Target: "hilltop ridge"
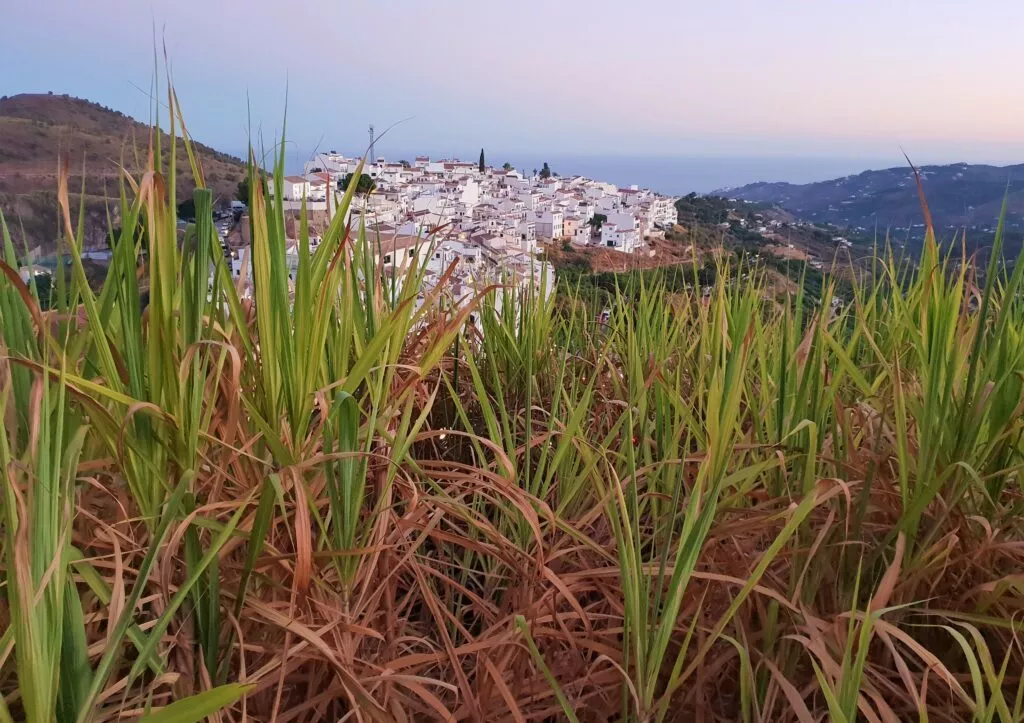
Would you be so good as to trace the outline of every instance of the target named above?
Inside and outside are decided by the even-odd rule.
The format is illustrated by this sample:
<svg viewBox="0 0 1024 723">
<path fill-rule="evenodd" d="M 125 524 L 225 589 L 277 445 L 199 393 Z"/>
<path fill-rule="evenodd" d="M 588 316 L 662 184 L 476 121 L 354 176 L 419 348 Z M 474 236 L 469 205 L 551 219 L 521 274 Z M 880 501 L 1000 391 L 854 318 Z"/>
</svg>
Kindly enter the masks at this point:
<svg viewBox="0 0 1024 723">
<path fill-rule="evenodd" d="M 143 165 L 151 128 L 121 112 L 81 98 L 54 94 L 21 94 L 0 98 L 0 205 L 17 250 L 38 248 L 45 252 L 52 249 L 58 229 L 56 195 L 58 159 L 63 152 L 68 158 L 73 206 L 77 206 L 83 171 L 85 175 L 85 245 L 91 247 L 106 245 L 107 205 L 116 223 L 119 164 L 134 173 Z M 213 191 L 217 203 L 226 203 L 233 199 L 238 182 L 245 176 L 245 164 L 239 159 L 196 142 L 195 147 L 203 167 L 206 183 Z M 189 198 L 195 184 L 184 153 L 183 141 L 178 140 L 179 156 L 177 186 L 179 199 Z M 165 132 L 162 140 L 169 148 L 169 138 Z"/>
</svg>

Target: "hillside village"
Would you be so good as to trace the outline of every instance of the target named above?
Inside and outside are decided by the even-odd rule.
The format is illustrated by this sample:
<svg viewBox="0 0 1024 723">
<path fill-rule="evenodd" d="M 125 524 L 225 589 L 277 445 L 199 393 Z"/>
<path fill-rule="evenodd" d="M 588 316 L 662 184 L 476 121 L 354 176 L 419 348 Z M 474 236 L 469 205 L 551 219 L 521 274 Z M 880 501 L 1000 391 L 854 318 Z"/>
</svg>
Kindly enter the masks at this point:
<svg viewBox="0 0 1024 723">
<path fill-rule="evenodd" d="M 646 254 L 650 240 L 664 237 L 677 221 L 675 199 L 633 186 L 628 189 L 582 177 L 560 177 L 548 171 L 527 177 L 512 168 L 495 168 L 477 163 L 417 157 L 413 163 L 379 159 L 365 164 L 361 172 L 372 180 L 372 192 L 357 194 L 349 210 L 353 221 L 363 221 L 383 267 L 403 268 L 413 259 L 426 263 L 426 284 L 437 277 L 456 260 L 455 293 L 471 282 L 553 279 L 554 275 L 539 257 L 546 245 L 606 248 L 626 254 Z M 358 170 L 361 160 L 332 152 L 317 155 L 305 164 L 303 175 L 285 176 L 281 190 L 283 207 L 289 211 L 332 212 L 344 189 L 343 182 Z M 233 274 L 240 277 L 245 266 L 244 254 L 235 254 Z"/>
</svg>

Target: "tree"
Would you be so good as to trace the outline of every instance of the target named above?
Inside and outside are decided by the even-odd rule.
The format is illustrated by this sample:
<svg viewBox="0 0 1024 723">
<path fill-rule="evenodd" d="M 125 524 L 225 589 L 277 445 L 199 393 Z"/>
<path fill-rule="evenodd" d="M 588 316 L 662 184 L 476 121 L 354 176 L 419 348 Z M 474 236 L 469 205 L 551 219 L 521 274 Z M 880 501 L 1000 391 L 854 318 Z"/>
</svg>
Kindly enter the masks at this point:
<svg viewBox="0 0 1024 723">
<path fill-rule="evenodd" d="M 366 195 L 375 189 L 375 183 L 372 177 L 367 174 L 361 173 L 356 186 L 356 193 L 360 195 Z M 339 191 L 346 192 L 353 178 L 354 173 L 348 173 L 343 177 L 339 183 Z"/>
<path fill-rule="evenodd" d="M 406 160 L 400 160 L 399 162 L 402 167 L 405 168 L 410 168 L 411 164 Z"/>
<path fill-rule="evenodd" d="M 537 176 L 538 172 L 539 171 L 535 168 L 534 167 L 532 175 L 535 177 Z"/>
<path fill-rule="evenodd" d="M 44 311 L 49 310 L 52 305 L 53 283 L 52 277 L 49 273 L 35 274 L 33 280 L 39 302 L 40 309 Z"/>
<path fill-rule="evenodd" d="M 607 221 L 607 217 L 605 214 L 597 213 L 587 222 L 592 228 L 595 233 L 600 231 L 602 226 Z"/>
<path fill-rule="evenodd" d="M 540 177 L 543 179 L 547 179 L 551 177 L 552 173 L 548 163 L 544 162 L 542 168 L 540 172 Z"/>
<path fill-rule="evenodd" d="M 244 178 L 237 183 L 236 198 L 244 204 L 248 205 L 250 201 L 250 191 L 248 178 Z"/>
<path fill-rule="evenodd" d="M 178 218 L 190 221 L 194 221 L 196 216 L 194 200 L 190 198 L 178 204 L 178 209 L 177 214 Z"/>
<path fill-rule="evenodd" d="M 479 160 L 479 164 L 478 169 L 480 173 L 485 173 L 485 157 L 484 150 L 485 149 L 481 148 Z"/>
<path fill-rule="evenodd" d="M 503 170 L 508 171 L 514 170 L 513 169 L 513 167 L 511 163 L 507 162 L 506 161 L 503 165 Z"/>
</svg>

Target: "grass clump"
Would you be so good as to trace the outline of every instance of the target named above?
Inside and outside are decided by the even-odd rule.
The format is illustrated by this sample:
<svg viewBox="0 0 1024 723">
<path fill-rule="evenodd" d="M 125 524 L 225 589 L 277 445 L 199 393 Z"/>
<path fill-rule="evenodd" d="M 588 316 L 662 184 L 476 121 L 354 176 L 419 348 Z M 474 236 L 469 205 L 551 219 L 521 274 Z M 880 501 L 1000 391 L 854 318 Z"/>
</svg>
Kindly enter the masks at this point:
<svg viewBox="0 0 1024 723">
<path fill-rule="evenodd" d="M 4 634 L 0 644 L 0 720 L 79 721 L 151 716 L 151 720 L 543 720 L 842 720 L 1018 721 L 1024 717 L 1020 623 L 1022 392 L 1024 345 L 1020 262 L 1007 272 L 993 260 L 980 285 L 970 262 L 928 240 L 914 274 L 888 255 L 841 306 L 827 277 L 817 304 L 766 293 L 764 272 L 717 269 L 710 290 L 641 274 L 625 289 L 605 287 L 611 317 L 595 319 L 593 300 L 566 287 L 558 300 L 529 287 L 480 289 L 456 299 L 445 281 L 424 291 L 422 267 L 382 275 L 370 237 L 345 223 L 350 187 L 314 251 L 302 222 L 292 271 L 280 193 L 269 198 L 250 158 L 253 294 L 243 294 L 227 268 L 208 216 L 213 200 L 195 158 L 165 153 L 156 132 L 142 174 L 124 175 L 110 273 L 96 292 L 83 271 L 80 234 L 66 181 L 58 189 L 69 270 L 59 271 L 43 312 L 36 289 L 20 281 L 8 232 L 0 282 Z M 175 166 L 194 164 L 196 223 L 177 236 Z M 170 135 L 188 138 L 172 92 Z M 148 282 L 149 306 L 139 305 L 141 283 Z"/>
</svg>

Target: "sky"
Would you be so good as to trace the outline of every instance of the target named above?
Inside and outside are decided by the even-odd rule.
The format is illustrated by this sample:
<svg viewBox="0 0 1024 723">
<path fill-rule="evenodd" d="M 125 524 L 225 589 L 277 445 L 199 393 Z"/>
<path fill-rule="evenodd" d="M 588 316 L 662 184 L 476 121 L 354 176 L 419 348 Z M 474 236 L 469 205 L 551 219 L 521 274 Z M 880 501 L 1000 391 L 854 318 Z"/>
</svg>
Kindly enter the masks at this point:
<svg viewBox="0 0 1024 723">
<path fill-rule="evenodd" d="M 0 0 L 0 95 L 51 91 L 85 97 L 147 121 L 154 68 L 164 69 L 153 48 L 165 45 L 173 78 L 192 136 L 221 150 L 238 152 L 252 137 L 268 144 L 279 134 L 287 103 L 287 135 L 292 156 L 319 148 L 358 152 L 366 147 L 368 125 L 390 130 L 377 147 L 390 157 L 418 151 L 474 157 L 482 145 L 495 153 L 659 156 L 858 158 L 897 165 L 904 150 L 917 162 L 1024 162 L 1024 87 L 1019 32 L 1024 26 L 1024 1 L 1003 0 L 969 3 L 958 0 L 493 0 L 87 0 Z"/>
</svg>

